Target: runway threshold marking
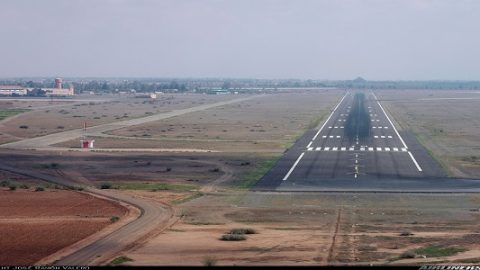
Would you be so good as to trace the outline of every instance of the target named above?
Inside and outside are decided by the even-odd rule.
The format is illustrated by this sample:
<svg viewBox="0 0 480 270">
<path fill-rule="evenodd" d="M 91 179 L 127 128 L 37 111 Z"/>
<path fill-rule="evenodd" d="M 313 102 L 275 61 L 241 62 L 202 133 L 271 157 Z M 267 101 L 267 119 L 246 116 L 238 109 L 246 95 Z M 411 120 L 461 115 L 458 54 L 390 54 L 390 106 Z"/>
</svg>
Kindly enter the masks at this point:
<svg viewBox="0 0 480 270">
<path fill-rule="evenodd" d="M 304 156 L 305 152 L 302 152 L 293 165 L 282 180 L 285 181 L 286 181 L 295 168 L 302 158 Z"/>
<path fill-rule="evenodd" d="M 338 108 L 341 103 L 342 103 L 344 99 L 349 93 L 346 93 L 342 98 L 340 101 L 333 110 L 330 115 L 319 130 L 318 131 L 312 139 L 313 142 L 317 137 L 319 134 L 323 129 L 335 112 Z M 330 126 L 329 128 L 331 128 Z"/>
<path fill-rule="evenodd" d="M 397 135 L 404 146 L 404 148 L 402 148 L 402 151 L 407 151 L 409 154 L 418 171 L 421 172 L 422 170 L 418 163 L 411 152 L 408 150 L 408 147 L 401 136 L 391 120 L 387 114 L 383 107 L 378 100 L 378 99 L 372 90 L 372 95 L 373 95 L 377 103 L 386 117 L 390 124 L 393 128 L 396 134 Z"/>
</svg>

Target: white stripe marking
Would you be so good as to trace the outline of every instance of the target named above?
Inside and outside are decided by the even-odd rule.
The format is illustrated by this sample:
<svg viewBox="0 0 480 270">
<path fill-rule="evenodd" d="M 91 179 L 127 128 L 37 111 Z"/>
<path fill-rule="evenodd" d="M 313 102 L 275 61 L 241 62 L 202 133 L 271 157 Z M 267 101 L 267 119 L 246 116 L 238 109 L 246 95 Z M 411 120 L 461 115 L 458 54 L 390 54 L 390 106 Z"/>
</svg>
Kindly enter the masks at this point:
<svg viewBox="0 0 480 270">
<path fill-rule="evenodd" d="M 306 153 L 302 152 L 288 172 L 283 179 L 283 181 L 286 181 L 297 165 L 300 161 L 304 155 Z"/>
<path fill-rule="evenodd" d="M 398 152 L 399 149 L 396 147 L 395 147 L 392 149 L 396 152 Z"/>
<path fill-rule="evenodd" d="M 318 131 L 313 138 L 312 141 L 314 141 L 319 134 L 323 129 L 324 127 L 328 122 L 332 116 L 344 99 L 349 93 L 346 93 L 334 109 L 331 113 L 330 115 L 319 130 Z"/>
<path fill-rule="evenodd" d="M 346 151 L 346 147 L 341 147 L 341 151 Z"/>
<path fill-rule="evenodd" d="M 313 147 L 310 147 L 306 150 L 310 151 L 313 151 Z"/>
<path fill-rule="evenodd" d="M 422 170 L 422 169 L 419 165 L 415 159 L 413 155 L 409 150 L 408 153 L 409 154 L 411 158 L 418 170 L 420 173 Z"/>
<path fill-rule="evenodd" d="M 373 147 L 369 147 L 368 149 L 369 151 L 373 151 L 375 149 Z"/>
<path fill-rule="evenodd" d="M 337 151 L 338 149 L 338 147 L 334 147 L 333 146 L 332 151 Z"/>
<path fill-rule="evenodd" d="M 373 96 L 374 96 L 377 103 L 383 112 L 389 122 L 393 128 L 396 134 L 400 139 L 405 148 L 408 148 L 405 143 L 404 141 L 398 132 L 398 131 L 393 124 L 393 123 L 388 116 L 385 111 L 383 107 L 378 100 L 378 99 L 374 93 L 372 91 Z"/>
<path fill-rule="evenodd" d="M 341 138 L 341 136 L 337 135 L 336 138 Z"/>
<path fill-rule="evenodd" d="M 378 151 L 382 151 L 382 148 L 381 147 L 377 147 L 376 150 Z"/>
<path fill-rule="evenodd" d="M 321 149 L 321 147 L 318 147 L 314 150 L 316 151 L 320 151 Z"/>
<path fill-rule="evenodd" d="M 385 151 L 390 151 L 390 148 L 389 147 L 385 147 Z"/>
<path fill-rule="evenodd" d="M 386 113 L 383 107 L 378 100 L 375 94 L 372 91 L 372 93 L 375 98 L 375 99 L 385 115 L 387 119 L 393 128 L 395 132 L 401 141 L 404 146 L 404 148 L 402 148 L 402 151 L 407 151 L 408 148 L 402 137 L 400 135 L 390 119 Z M 408 152 L 411 158 L 418 170 L 419 171 L 421 172 L 422 170 L 421 168 L 415 159 L 413 155 L 409 150 Z"/>
<path fill-rule="evenodd" d="M 327 138 L 327 136 L 325 135 L 323 135 L 322 138 Z"/>
<path fill-rule="evenodd" d="M 307 146 L 307 148 L 311 148 L 310 147 L 313 142 L 311 140 L 310 142 Z"/>
<path fill-rule="evenodd" d="M 324 151 L 329 151 L 330 149 L 330 147 L 324 147 Z"/>
</svg>

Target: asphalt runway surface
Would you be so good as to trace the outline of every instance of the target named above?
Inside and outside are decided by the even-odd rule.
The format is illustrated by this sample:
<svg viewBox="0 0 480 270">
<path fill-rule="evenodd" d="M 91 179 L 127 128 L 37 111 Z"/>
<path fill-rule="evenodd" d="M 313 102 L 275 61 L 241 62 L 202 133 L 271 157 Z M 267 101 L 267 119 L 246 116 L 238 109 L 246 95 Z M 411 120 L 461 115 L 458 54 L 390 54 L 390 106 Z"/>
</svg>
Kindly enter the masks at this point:
<svg viewBox="0 0 480 270">
<path fill-rule="evenodd" d="M 259 191 L 265 190 L 288 191 L 357 191 L 412 192 L 480 192 L 480 180 L 448 178 L 439 164 L 432 158 L 428 152 L 416 139 L 414 135 L 408 132 L 398 131 L 382 105 L 373 92 L 365 91 L 365 100 L 364 105 L 368 111 L 371 123 L 369 135 L 365 137 L 350 137 L 346 135 L 345 128 L 346 120 L 353 105 L 354 92 L 347 92 L 333 110 L 321 127 L 307 131 L 284 155 L 277 163 L 259 182 L 253 189 Z"/>
</svg>

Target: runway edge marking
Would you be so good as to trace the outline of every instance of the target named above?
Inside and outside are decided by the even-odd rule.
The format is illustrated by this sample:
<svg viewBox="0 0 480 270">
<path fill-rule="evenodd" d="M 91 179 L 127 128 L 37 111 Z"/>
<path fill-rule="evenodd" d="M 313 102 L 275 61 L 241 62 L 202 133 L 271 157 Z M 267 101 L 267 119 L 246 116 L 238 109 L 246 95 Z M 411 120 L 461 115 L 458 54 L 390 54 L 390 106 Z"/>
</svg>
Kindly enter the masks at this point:
<svg viewBox="0 0 480 270">
<path fill-rule="evenodd" d="M 380 103 L 377 97 L 372 90 L 371 92 L 382 111 L 393 128 L 396 134 L 399 138 L 407 151 L 408 149 L 408 147 L 401 136 L 393 123 L 387 114 L 383 107 Z M 421 172 L 423 171 L 411 152 L 412 151 L 408 151 L 408 153 L 410 157 L 415 165 L 418 171 Z"/>
<path fill-rule="evenodd" d="M 422 169 L 419 165 L 415 159 L 413 155 L 409 150 L 408 153 L 412 160 L 416 166 L 419 172 L 420 171 L 421 173 Z"/>
<path fill-rule="evenodd" d="M 282 180 L 285 181 L 286 181 L 295 168 L 302 158 L 304 156 L 305 152 L 302 152 L 288 172 Z"/>
<path fill-rule="evenodd" d="M 330 115 L 319 130 L 318 131 L 312 139 L 311 141 L 314 141 L 317 137 L 319 134 L 323 129 L 326 124 L 330 119 L 335 112 L 338 108 L 341 103 L 342 103 L 344 99 L 349 93 L 348 91 L 342 98 L 335 108 L 332 111 Z"/>
</svg>

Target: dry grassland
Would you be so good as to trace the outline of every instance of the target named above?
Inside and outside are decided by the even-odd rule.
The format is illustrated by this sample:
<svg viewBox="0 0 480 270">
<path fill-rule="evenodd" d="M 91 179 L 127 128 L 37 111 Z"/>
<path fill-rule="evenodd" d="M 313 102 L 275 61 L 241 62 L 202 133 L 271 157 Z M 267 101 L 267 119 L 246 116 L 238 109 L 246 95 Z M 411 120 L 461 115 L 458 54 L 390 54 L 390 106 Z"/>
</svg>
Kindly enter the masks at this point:
<svg viewBox="0 0 480 270">
<path fill-rule="evenodd" d="M 97 125 L 142 117 L 173 110 L 197 106 L 203 104 L 207 104 L 230 99 L 237 97 L 232 95 L 224 95 L 220 96 L 208 95 L 176 94 L 165 94 L 154 100 L 141 98 L 119 98 L 115 99 L 97 100 L 76 102 L 67 106 L 62 105 L 60 106 L 42 107 L 23 114 L 8 121 L 4 121 L 0 126 L 0 132 L 4 138 L 0 138 L 0 142 L 17 141 L 23 138 L 30 138 L 73 129 L 83 128 L 84 121 L 89 126 Z M 31 106 L 39 106 L 38 101 L 31 101 Z M 11 106 L 4 103 L 0 103 L 0 106 Z M 20 126 L 25 126 L 28 128 L 20 128 Z"/>
<path fill-rule="evenodd" d="M 138 125 L 109 132 L 109 137 L 100 138 L 96 137 L 97 146 L 101 148 L 180 148 L 198 149 L 231 152 L 254 152 L 261 153 L 266 152 L 281 153 L 307 129 L 317 125 L 342 96 L 343 91 L 327 90 L 314 90 L 285 93 L 272 94 L 259 98 L 188 114 L 142 125 Z M 78 147 L 78 143 L 75 139 L 55 146 L 72 147 Z"/>
<path fill-rule="evenodd" d="M 420 141 L 442 165 L 451 176 L 465 178 L 480 178 L 480 148 L 478 143 L 480 138 L 480 93 L 473 91 L 456 91 L 434 90 L 426 91 L 415 90 L 392 91 L 386 90 L 384 91 L 376 91 L 377 96 L 382 102 L 390 113 L 403 130 L 412 131 Z"/>
</svg>

